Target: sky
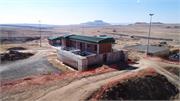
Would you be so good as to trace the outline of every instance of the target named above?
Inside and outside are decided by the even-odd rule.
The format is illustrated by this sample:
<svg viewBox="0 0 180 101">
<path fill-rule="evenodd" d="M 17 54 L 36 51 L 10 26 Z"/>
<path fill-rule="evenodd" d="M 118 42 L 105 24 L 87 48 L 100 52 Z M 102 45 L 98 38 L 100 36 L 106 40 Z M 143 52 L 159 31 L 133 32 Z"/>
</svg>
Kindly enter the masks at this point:
<svg viewBox="0 0 180 101">
<path fill-rule="evenodd" d="M 172 23 L 180 23 L 180 0 L 0 0 L 0 24 L 19 23 L 38 23 L 38 20 L 45 24 L 55 24 L 60 25 L 77 24 L 89 21 L 98 20 L 102 20 L 106 22 L 113 23 L 124 23 L 145 22 L 149 22 L 149 13 L 151 13 L 155 14 L 153 17 L 153 21 L 155 22 Z"/>
</svg>

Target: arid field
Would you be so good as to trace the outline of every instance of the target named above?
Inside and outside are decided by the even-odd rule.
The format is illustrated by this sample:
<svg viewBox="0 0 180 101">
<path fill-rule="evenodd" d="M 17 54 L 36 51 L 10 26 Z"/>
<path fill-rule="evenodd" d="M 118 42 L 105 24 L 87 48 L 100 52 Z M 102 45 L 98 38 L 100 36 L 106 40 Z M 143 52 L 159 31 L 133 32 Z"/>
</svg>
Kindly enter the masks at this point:
<svg viewBox="0 0 180 101">
<path fill-rule="evenodd" d="M 0 90 L 1 88 L 0 100 L 5 101 L 60 101 L 65 101 L 94 100 L 92 101 L 101 100 L 118 100 L 137 99 L 145 100 L 149 99 L 168 100 L 173 99 L 179 100 L 179 92 L 180 88 L 179 73 L 180 69 L 179 62 L 170 61 L 165 57 L 146 57 L 146 54 L 138 52 L 132 50 L 128 50 L 128 64 L 124 65 L 120 64 L 104 65 L 97 67 L 94 69 L 81 72 L 73 69 L 69 66 L 63 63 L 58 59 L 57 52 L 48 42 L 47 37 L 66 35 L 68 34 L 95 35 L 106 35 L 114 37 L 116 41 L 112 48 L 117 49 L 122 49 L 126 46 L 141 44 L 147 44 L 147 38 L 137 38 L 133 36 L 140 36 L 147 37 L 149 29 L 148 24 L 130 24 L 128 25 L 93 26 L 74 25 L 45 27 L 39 28 L 40 27 L 18 26 L 13 25 L 5 26 L 1 25 L 1 43 L 0 54 L 1 52 L 0 77 L 1 83 Z M 152 26 L 150 44 L 153 45 L 158 45 L 162 42 L 166 41 L 167 43 L 166 47 L 169 47 L 170 52 L 179 51 L 180 37 L 180 24 L 153 24 Z M 18 53 L 11 53 L 8 51 L 14 49 L 18 49 Z M 136 92 L 138 96 L 133 96 Z M 40 36 L 41 38 L 41 47 L 40 44 Z M 160 39 L 153 39 L 155 38 L 162 38 Z M 2 56 L 4 60 L 2 62 Z M 30 54 L 32 55 L 25 55 Z"/>
</svg>

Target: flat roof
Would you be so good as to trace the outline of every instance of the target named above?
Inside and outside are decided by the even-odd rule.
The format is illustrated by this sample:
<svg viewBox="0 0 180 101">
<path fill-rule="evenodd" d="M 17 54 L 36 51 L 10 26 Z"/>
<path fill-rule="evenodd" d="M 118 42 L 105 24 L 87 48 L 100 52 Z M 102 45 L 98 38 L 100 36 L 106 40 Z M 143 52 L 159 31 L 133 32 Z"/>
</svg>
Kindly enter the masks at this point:
<svg viewBox="0 0 180 101">
<path fill-rule="evenodd" d="M 147 51 L 147 45 L 135 45 L 131 46 L 123 47 L 126 49 L 131 49 L 136 51 L 145 52 Z M 169 50 L 169 49 L 165 47 L 155 46 L 150 45 L 149 48 L 148 52 L 154 54 L 152 53 L 156 53 L 164 51 Z"/>
<path fill-rule="evenodd" d="M 63 37 L 66 39 L 77 40 L 85 42 L 96 43 L 115 43 L 115 39 L 113 37 L 107 36 L 90 36 L 76 35 L 67 35 Z"/>
</svg>

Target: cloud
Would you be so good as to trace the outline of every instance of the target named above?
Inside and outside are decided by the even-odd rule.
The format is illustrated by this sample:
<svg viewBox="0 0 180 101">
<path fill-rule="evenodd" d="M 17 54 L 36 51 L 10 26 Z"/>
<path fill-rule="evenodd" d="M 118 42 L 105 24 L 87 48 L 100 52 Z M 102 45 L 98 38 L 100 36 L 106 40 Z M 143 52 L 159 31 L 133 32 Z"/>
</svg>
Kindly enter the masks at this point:
<svg viewBox="0 0 180 101">
<path fill-rule="evenodd" d="M 140 0 L 135 1 L 138 3 L 140 3 Z"/>
</svg>

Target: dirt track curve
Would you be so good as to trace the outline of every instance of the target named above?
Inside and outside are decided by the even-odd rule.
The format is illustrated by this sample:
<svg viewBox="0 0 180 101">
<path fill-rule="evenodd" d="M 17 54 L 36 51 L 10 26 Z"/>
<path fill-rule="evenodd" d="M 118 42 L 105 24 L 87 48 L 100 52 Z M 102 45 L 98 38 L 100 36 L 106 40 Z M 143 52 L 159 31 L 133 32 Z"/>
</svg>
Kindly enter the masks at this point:
<svg viewBox="0 0 180 101">
<path fill-rule="evenodd" d="M 95 91 L 103 85 L 111 81 L 111 80 L 115 80 L 119 77 L 118 76 L 123 74 L 127 72 L 129 72 L 129 70 L 125 70 L 123 71 L 117 71 L 103 74 L 95 76 L 88 77 L 86 78 L 82 78 L 81 80 L 75 81 L 66 86 L 63 87 L 50 92 L 47 94 L 43 96 L 36 100 L 37 101 L 68 101 L 75 101 L 84 100 L 88 97 Z"/>
</svg>

